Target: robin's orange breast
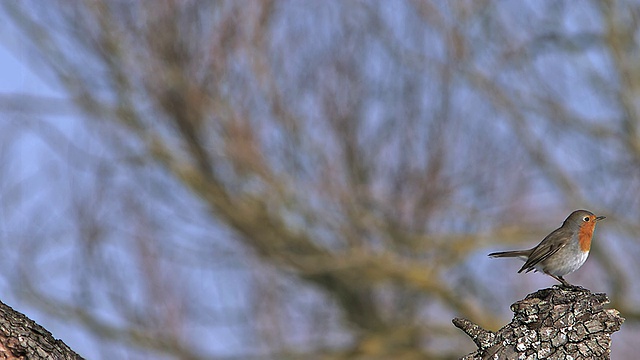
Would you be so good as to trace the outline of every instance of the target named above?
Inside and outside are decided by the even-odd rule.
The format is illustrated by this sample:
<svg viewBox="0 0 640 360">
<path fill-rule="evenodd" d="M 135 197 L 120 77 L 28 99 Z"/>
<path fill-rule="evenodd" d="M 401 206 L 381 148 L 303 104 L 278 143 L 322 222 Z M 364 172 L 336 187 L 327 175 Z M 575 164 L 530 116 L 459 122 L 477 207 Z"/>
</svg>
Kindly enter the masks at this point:
<svg viewBox="0 0 640 360">
<path fill-rule="evenodd" d="M 595 221 L 589 221 L 591 222 L 586 222 L 581 225 L 579 230 L 578 237 L 580 248 L 584 252 L 590 251 L 591 242 L 595 226 Z"/>
</svg>

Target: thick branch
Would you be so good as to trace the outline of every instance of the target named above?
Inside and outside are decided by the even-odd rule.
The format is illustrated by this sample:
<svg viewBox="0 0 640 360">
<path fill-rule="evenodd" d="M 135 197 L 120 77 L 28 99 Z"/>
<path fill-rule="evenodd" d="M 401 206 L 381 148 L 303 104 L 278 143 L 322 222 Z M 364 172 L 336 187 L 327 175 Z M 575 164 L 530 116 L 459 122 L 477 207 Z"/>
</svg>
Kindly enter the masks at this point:
<svg viewBox="0 0 640 360">
<path fill-rule="evenodd" d="M 21 313 L 16 311 L 4 303 L 0 302 L 0 353 L 3 359 L 46 359 L 75 360 L 83 359 L 60 340 L 54 339 L 51 333 Z"/>
<path fill-rule="evenodd" d="M 514 316 L 512 322 L 494 333 L 483 329 L 469 320 L 457 318 L 453 320 L 454 325 L 461 329 L 471 337 L 478 347 L 477 351 L 462 358 L 466 360 L 477 359 L 516 359 L 520 358 L 557 359 L 571 358 L 576 359 L 610 359 L 611 334 L 619 329 L 624 320 L 615 309 L 604 309 L 604 304 L 610 302 L 604 293 L 594 294 L 583 288 L 566 289 L 554 287 L 537 291 L 511 306 Z"/>
</svg>

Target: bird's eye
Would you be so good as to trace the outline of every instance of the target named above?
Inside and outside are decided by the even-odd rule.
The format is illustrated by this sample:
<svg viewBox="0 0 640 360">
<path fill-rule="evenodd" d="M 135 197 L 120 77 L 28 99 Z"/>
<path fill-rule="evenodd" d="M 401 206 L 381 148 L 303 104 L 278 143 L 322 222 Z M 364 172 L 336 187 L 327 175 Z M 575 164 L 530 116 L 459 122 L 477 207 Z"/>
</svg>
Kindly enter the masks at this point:
<svg viewBox="0 0 640 360">
<path fill-rule="evenodd" d="M 583 219 L 584 222 L 589 222 L 590 221 L 590 217 L 589 216 L 585 216 Z"/>
</svg>

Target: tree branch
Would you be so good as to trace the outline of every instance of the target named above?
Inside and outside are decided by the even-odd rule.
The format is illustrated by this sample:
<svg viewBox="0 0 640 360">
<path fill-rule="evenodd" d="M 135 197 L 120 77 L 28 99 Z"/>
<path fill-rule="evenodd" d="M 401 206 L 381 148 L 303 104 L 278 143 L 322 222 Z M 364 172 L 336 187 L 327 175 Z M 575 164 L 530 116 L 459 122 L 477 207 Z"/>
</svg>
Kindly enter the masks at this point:
<svg viewBox="0 0 640 360">
<path fill-rule="evenodd" d="M 603 305 L 610 302 L 604 293 L 594 294 L 584 288 L 565 289 L 555 286 L 528 295 L 525 299 L 517 302 L 511 306 L 514 316 L 513 321 L 496 332 L 486 330 L 466 319 L 454 318 L 452 323 L 471 337 L 478 347 L 477 351 L 461 358 L 465 360 L 480 359 L 505 359 L 528 358 L 533 355 L 537 358 L 610 359 L 611 334 L 619 329 L 624 320 L 615 309 L 604 309 Z"/>
<path fill-rule="evenodd" d="M 3 359 L 49 359 L 72 360 L 80 360 L 84 359 L 72 350 L 63 342 L 54 338 L 51 333 L 21 313 L 13 309 L 0 301 L 0 351 Z"/>
</svg>

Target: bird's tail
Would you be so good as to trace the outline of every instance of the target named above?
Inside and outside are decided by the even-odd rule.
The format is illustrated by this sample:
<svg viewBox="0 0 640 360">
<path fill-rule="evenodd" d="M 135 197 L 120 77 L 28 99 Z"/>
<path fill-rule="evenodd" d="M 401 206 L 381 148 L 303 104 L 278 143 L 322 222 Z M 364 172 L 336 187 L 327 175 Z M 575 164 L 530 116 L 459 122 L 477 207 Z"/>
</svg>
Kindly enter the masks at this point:
<svg viewBox="0 0 640 360">
<path fill-rule="evenodd" d="M 488 254 L 488 256 L 495 258 L 506 257 L 512 257 L 525 258 L 525 259 L 530 255 L 531 251 L 532 250 L 516 250 L 514 251 L 508 251 L 496 252 Z"/>
</svg>

